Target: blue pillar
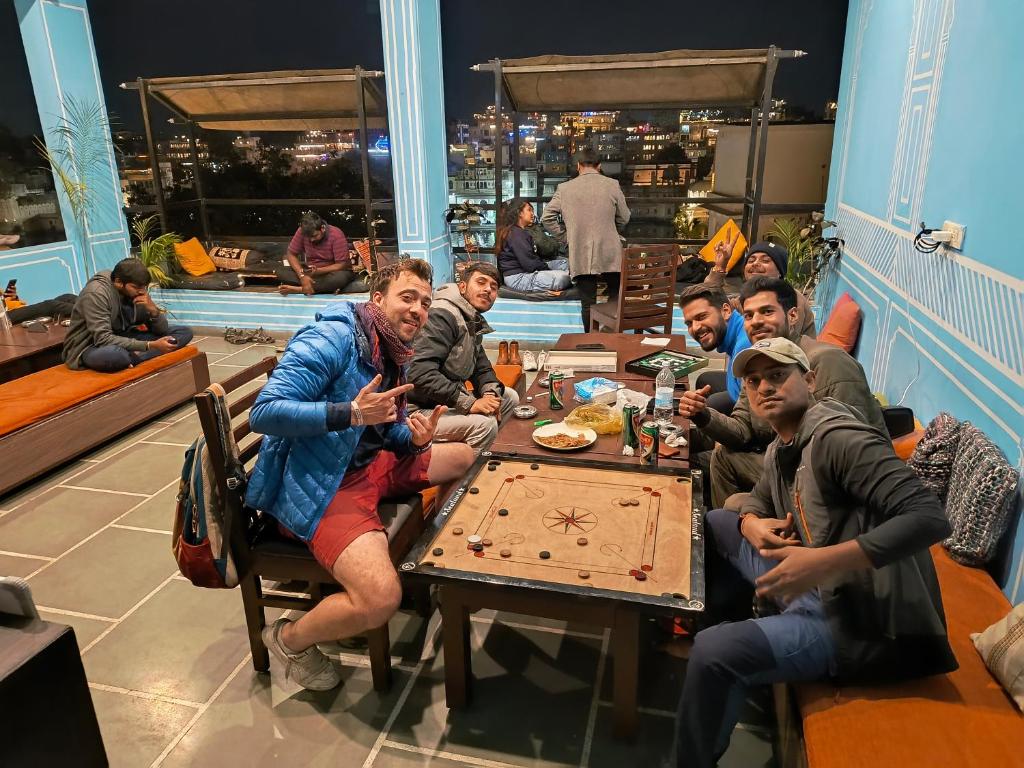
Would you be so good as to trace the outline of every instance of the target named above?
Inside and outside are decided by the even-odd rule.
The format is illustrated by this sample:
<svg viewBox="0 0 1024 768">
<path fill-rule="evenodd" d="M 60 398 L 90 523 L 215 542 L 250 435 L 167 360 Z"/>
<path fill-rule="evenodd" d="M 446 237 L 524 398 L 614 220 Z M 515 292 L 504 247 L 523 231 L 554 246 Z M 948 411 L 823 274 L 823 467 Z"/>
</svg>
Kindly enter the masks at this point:
<svg viewBox="0 0 1024 768">
<path fill-rule="evenodd" d="M 129 253 L 130 241 L 122 206 L 119 180 L 112 146 L 108 142 L 105 161 L 86 181 L 94 191 L 95 206 L 82 234 L 79 230 L 68 202 L 58 183 L 58 197 L 67 241 L 3 252 L 0 256 L 0 268 L 4 280 L 17 277 L 19 293 L 26 301 L 38 301 L 64 292 L 78 292 L 93 273 L 110 267 Z M 106 112 L 92 37 L 86 0 L 14 0 L 44 139 L 49 142 L 69 96 L 81 103 L 99 103 Z"/>
<path fill-rule="evenodd" d="M 429 260 L 435 271 L 435 286 L 451 278 L 451 262 L 445 215 L 448 205 L 446 136 L 443 93 L 439 0 L 380 0 L 387 94 L 388 116 L 399 249 L 410 256 Z"/>
</svg>

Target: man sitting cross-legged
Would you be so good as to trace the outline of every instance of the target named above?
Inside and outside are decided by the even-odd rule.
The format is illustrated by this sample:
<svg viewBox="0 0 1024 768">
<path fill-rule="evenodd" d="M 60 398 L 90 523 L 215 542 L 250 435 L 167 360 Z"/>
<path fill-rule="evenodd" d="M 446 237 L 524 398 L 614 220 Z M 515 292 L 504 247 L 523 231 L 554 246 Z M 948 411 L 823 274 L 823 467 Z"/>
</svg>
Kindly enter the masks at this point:
<svg viewBox="0 0 1024 768">
<path fill-rule="evenodd" d="M 415 353 L 409 367 L 409 381 L 416 386 L 409 400 L 418 407 L 431 408 L 444 404 L 449 410 L 440 418 L 435 435 L 435 440 L 466 442 L 480 452 L 494 441 L 501 420 L 505 419 L 519 402 L 517 392 L 504 387 L 497 377 L 483 347 L 482 336 L 493 331 L 483 316 L 493 305 L 497 297 L 498 273 L 494 266 L 485 262 L 477 262 L 466 267 L 460 283 L 441 286 L 435 293 L 426 324 L 414 343 Z M 472 394 L 465 387 L 467 381 L 472 384 Z"/>
<path fill-rule="evenodd" d="M 740 294 L 745 330 L 751 343 L 772 338 L 787 338 L 797 343 L 807 356 L 812 370 L 816 372 L 814 398 L 831 397 L 853 408 L 858 417 L 886 434 L 882 412 L 868 385 L 863 369 L 855 359 L 839 347 L 800 335 L 795 290 L 784 280 L 757 276 L 743 284 Z M 730 416 L 725 416 L 706 404 L 707 388 L 683 393 L 680 404 L 680 414 L 691 419 L 703 439 L 718 442 L 710 461 L 712 499 L 714 506 L 730 506 L 725 499 L 734 494 L 749 491 L 760 477 L 764 450 L 774 437 L 770 425 L 752 412 L 744 388 Z"/>
<path fill-rule="evenodd" d="M 309 324 L 296 333 L 252 408 L 252 430 L 266 435 L 248 487 L 246 503 L 273 516 L 287 530 L 307 543 L 317 560 L 346 590 L 329 596 L 298 620 L 280 619 L 263 631 L 265 645 L 286 666 L 286 674 L 307 689 L 325 690 L 336 686 L 341 678 L 315 644 L 356 635 L 386 623 L 398 607 L 402 591 L 377 509 L 380 498 L 411 493 L 460 478 L 474 461 L 474 451 L 464 444 L 431 445 L 443 407 L 406 417 L 405 397 L 413 386 L 405 383 L 405 366 L 412 354 L 410 344 L 425 322 L 431 299 L 431 267 L 423 261 L 409 258 L 376 272 L 369 302 L 357 304 L 341 301 L 331 303 Z"/>
<path fill-rule="evenodd" d="M 701 768 L 714 765 L 727 748 L 747 686 L 834 678 L 840 684 L 867 684 L 952 671 L 957 665 L 949 645 L 938 582 L 928 548 L 952 531 L 939 500 L 893 452 L 888 436 L 854 416 L 848 407 L 832 399 L 814 403 L 815 375 L 804 352 L 787 338 L 760 340 L 737 356 L 732 369 L 742 380 L 753 413 L 769 423 L 777 436 L 765 454 L 763 475 L 738 511 L 711 510 L 705 520 L 709 557 L 724 560 L 709 581 L 708 609 L 713 612 L 721 602 L 723 583 L 738 573 L 764 599 L 774 601 L 781 614 L 716 625 L 697 633 L 689 657 L 676 721 L 675 765 Z"/>
<path fill-rule="evenodd" d="M 189 344 L 194 335 L 188 327 L 169 327 L 166 314 L 157 307 L 148 292 L 150 277 L 147 267 L 138 258 L 127 258 L 117 263 L 112 270 L 99 272 L 90 279 L 75 301 L 67 334 L 63 343 L 62 356 L 67 367 L 76 370 L 89 369 L 100 372 L 117 372 Z"/>
</svg>

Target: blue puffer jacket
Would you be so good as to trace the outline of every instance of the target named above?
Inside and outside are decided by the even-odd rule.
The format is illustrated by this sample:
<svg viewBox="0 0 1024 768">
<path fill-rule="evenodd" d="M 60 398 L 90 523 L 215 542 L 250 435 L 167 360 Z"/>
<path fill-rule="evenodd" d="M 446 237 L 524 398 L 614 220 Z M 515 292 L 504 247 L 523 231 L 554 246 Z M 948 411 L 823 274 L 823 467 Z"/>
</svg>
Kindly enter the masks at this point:
<svg viewBox="0 0 1024 768">
<path fill-rule="evenodd" d="M 349 403 L 376 374 L 371 362 L 369 342 L 355 314 L 353 303 L 337 300 L 316 315 L 316 322 L 297 331 L 250 412 L 252 430 L 266 435 L 248 485 L 246 504 L 270 514 L 306 543 L 312 538 L 327 506 L 339 486 L 363 432 L 363 426 L 337 431 L 327 431 L 327 403 Z M 384 448 L 400 455 L 412 452 L 411 432 L 404 423 L 404 411 L 397 422 L 388 426 Z"/>
</svg>

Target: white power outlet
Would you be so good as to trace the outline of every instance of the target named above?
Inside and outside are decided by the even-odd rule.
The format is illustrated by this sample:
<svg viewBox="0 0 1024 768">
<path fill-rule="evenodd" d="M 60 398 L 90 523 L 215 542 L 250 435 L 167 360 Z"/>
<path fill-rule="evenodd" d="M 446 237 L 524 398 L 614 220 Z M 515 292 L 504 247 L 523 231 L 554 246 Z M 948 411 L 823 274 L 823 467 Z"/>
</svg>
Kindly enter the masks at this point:
<svg viewBox="0 0 1024 768">
<path fill-rule="evenodd" d="M 949 221 L 944 221 L 942 229 L 943 231 L 951 233 L 951 238 L 947 244 L 949 248 L 962 249 L 966 227 L 957 223 Z"/>
</svg>

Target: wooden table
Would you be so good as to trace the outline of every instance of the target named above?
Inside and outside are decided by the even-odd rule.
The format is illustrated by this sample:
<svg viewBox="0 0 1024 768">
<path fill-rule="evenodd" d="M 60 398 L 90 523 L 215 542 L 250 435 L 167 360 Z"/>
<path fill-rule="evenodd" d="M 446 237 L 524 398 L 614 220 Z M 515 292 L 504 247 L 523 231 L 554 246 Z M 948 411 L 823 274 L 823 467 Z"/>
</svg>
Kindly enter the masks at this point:
<svg viewBox="0 0 1024 768">
<path fill-rule="evenodd" d="M 601 462 L 568 462 L 564 457 L 481 457 L 453 493 L 399 568 L 403 576 L 438 586 L 442 620 L 446 701 L 454 709 L 469 704 L 472 682 L 469 613 L 485 608 L 610 627 L 613 659 L 613 719 L 616 736 L 629 738 L 636 732 L 640 616 L 703 611 L 705 599 L 702 496 L 699 475 L 681 467 L 629 467 Z M 480 550 L 470 549 L 469 535 L 481 536 Z"/>
<path fill-rule="evenodd" d="M 63 344 L 68 328 L 58 324 L 49 324 L 44 332 L 38 333 L 29 331 L 22 325 L 18 325 L 6 331 L 0 331 L 0 384 L 60 363 Z"/>
<path fill-rule="evenodd" d="M 565 380 L 565 409 L 551 411 L 546 387 L 541 386 L 539 382 L 546 372 L 541 372 L 527 391 L 527 397 L 533 397 L 532 401 L 524 400 L 523 404 L 533 405 L 538 411 L 537 415 L 529 419 L 508 418 L 501 426 L 496 439 L 490 448 L 493 453 L 514 454 L 525 456 L 547 456 L 560 455 L 570 460 L 605 461 L 623 465 L 640 466 L 640 457 L 623 456 L 621 452 L 621 434 L 599 435 L 596 443 L 588 448 L 570 453 L 555 452 L 537 445 L 532 438 L 536 421 L 547 419 L 560 422 L 578 404 L 573 399 L 573 383 L 595 376 L 599 376 L 623 383 L 630 389 L 654 396 L 654 379 L 640 374 L 625 372 L 625 363 L 661 348 L 640 344 L 646 336 L 629 334 L 583 333 L 577 334 L 563 334 L 553 349 L 558 350 L 573 350 L 577 344 L 601 343 L 617 352 L 617 374 L 577 372 L 574 378 Z M 678 446 L 678 454 L 668 458 L 662 456 L 659 460 L 670 466 L 688 467 L 688 445 Z M 685 339 L 681 337 L 668 337 L 672 340 L 666 348 L 681 352 L 686 351 Z M 688 435 L 689 420 L 675 415 L 672 422 L 684 428 L 684 435 Z M 685 388 L 685 381 L 676 388 Z"/>
</svg>

